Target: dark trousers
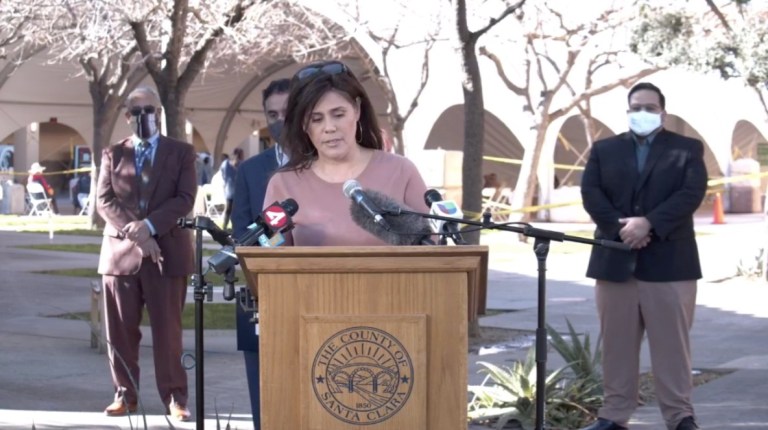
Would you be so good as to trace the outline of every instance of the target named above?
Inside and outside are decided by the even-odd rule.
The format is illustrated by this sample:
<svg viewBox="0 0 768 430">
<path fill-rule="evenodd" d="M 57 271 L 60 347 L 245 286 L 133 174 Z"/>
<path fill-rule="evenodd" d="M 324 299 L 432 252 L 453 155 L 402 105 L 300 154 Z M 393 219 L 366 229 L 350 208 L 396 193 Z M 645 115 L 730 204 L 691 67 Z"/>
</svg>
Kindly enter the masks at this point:
<svg viewBox="0 0 768 430">
<path fill-rule="evenodd" d="M 230 221 L 233 208 L 233 199 L 229 197 L 226 201 L 225 211 L 224 213 L 223 224 L 222 229 L 226 230 Z"/>
<path fill-rule="evenodd" d="M 110 366 L 115 392 L 115 400 L 123 399 L 129 403 L 136 403 L 138 399 L 138 384 L 140 379 L 139 358 L 139 346 L 142 334 L 139 328 L 145 304 L 149 315 L 151 328 L 157 389 L 163 402 L 167 406 L 172 402 L 186 406 L 188 396 L 187 375 L 181 363 L 182 347 L 181 315 L 186 297 L 186 277 L 163 277 L 155 264 L 143 264 L 137 275 L 121 276 L 104 275 L 105 313 L 107 339 L 110 345 L 109 352 Z"/>
<path fill-rule="evenodd" d="M 260 430 L 260 395 L 259 360 L 258 351 L 243 351 L 244 355 L 247 378 L 254 426 L 254 430 Z"/>
</svg>

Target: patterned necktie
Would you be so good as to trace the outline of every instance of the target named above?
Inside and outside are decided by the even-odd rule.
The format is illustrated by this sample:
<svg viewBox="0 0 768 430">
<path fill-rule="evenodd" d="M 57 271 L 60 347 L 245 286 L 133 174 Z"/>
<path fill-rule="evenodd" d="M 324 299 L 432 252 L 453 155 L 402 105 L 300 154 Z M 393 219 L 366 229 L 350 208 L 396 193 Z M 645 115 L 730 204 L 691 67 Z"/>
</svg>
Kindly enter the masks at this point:
<svg viewBox="0 0 768 430">
<path fill-rule="evenodd" d="M 149 142 L 143 141 L 139 147 L 139 152 L 137 168 L 137 174 L 139 182 L 139 206 L 140 210 L 145 211 L 147 208 L 149 193 L 148 187 L 152 170 L 152 158 L 151 156 L 152 148 Z"/>
</svg>

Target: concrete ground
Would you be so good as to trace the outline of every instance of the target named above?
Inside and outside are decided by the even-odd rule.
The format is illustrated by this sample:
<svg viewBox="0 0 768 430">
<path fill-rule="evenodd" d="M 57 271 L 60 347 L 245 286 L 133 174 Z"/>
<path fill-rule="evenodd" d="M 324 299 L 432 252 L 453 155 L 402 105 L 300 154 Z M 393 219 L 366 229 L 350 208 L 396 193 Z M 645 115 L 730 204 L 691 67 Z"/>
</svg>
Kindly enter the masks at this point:
<svg viewBox="0 0 768 430">
<path fill-rule="evenodd" d="M 88 323 L 51 316 L 89 310 L 90 279 L 36 273 L 44 270 L 96 267 L 97 255 L 30 250 L 17 247 L 30 244 L 57 243 L 99 243 L 99 238 L 56 234 L 51 240 L 47 234 L 0 232 L 0 429 L 86 429 L 90 430 L 144 428 L 144 421 L 105 417 L 102 412 L 111 399 L 112 391 L 106 356 L 91 349 Z M 768 393 L 768 348 L 765 341 L 768 330 L 768 284 L 733 277 L 739 258 L 753 256 L 765 232 L 762 215 L 726 215 L 726 225 L 712 225 L 709 217 L 696 219 L 705 277 L 700 284 L 692 338 L 694 367 L 698 369 L 728 369 L 734 372 L 694 389 L 694 403 L 702 429 L 768 429 L 768 410 L 763 403 Z M 525 330 L 535 330 L 537 318 L 537 297 L 536 260 L 530 244 L 517 244 L 515 234 L 495 233 L 482 238 L 492 248 L 487 308 L 508 311 L 481 318 L 481 325 Z M 224 424 L 231 411 L 230 426 L 241 429 L 250 428 L 250 411 L 242 354 L 236 351 L 234 331 L 205 330 L 205 428 L 216 428 L 216 409 Z M 589 248 L 555 243 L 547 262 L 547 321 L 564 332 L 567 317 L 578 330 L 597 340 L 598 328 L 591 280 L 584 277 Z M 154 384 L 150 332 L 145 332 L 141 350 L 143 401 L 148 429 L 196 429 L 195 422 L 167 424 Z M 484 376 L 477 373 L 479 360 L 507 366 L 524 356 L 527 349 L 518 347 L 487 354 L 469 353 L 469 383 L 479 384 Z M 634 430 L 664 429 L 657 405 L 650 404 L 638 408 L 630 427 Z M 592 229 L 586 225 L 540 224 L 542 228 L 572 231 Z M 189 370 L 190 408 L 194 414 L 195 373 Z M 184 345 L 190 353 L 194 352 L 194 330 L 184 333 Z M 547 365 L 550 370 L 563 365 L 556 353 L 550 352 Z M 646 348 L 642 361 L 643 371 L 651 368 Z M 195 305 L 190 294 L 187 305 Z"/>
</svg>

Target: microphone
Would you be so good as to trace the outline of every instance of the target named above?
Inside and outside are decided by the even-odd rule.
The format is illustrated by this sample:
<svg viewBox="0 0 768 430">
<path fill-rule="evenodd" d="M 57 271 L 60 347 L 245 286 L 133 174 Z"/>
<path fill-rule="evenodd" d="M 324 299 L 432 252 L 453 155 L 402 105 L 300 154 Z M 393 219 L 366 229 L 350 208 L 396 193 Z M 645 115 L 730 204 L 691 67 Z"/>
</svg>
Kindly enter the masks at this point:
<svg viewBox="0 0 768 430">
<path fill-rule="evenodd" d="M 379 226 L 387 231 L 391 229 L 389 223 L 385 220 L 379 207 L 373 203 L 360 186 L 359 182 L 353 179 L 348 179 L 343 185 L 343 190 L 344 194 L 365 211 Z"/>
<path fill-rule="evenodd" d="M 391 228 L 385 228 L 371 216 L 365 208 L 354 203 L 350 205 L 350 212 L 352 220 L 363 229 L 389 244 L 398 246 L 419 245 L 434 245 L 435 243 L 430 239 L 431 231 L 429 224 L 423 217 L 415 214 L 407 214 L 391 215 L 400 212 L 401 206 L 389 197 L 375 191 L 369 190 L 365 192 L 369 200 L 384 212 L 383 217 Z"/>
<path fill-rule="evenodd" d="M 439 191 L 432 189 L 428 189 L 424 196 L 425 204 L 430 207 L 430 214 L 445 217 L 449 217 L 459 219 L 463 219 L 463 213 L 453 200 L 443 200 L 442 196 Z M 463 238 L 461 234 L 461 230 L 456 221 L 447 221 L 436 219 L 430 219 L 429 222 L 432 227 L 432 231 L 442 236 L 441 244 L 445 244 L 445 237 L 450 237 L 455 245 L 466 245 L 467 243 Z"/>
<path fill-rule="evenodd" d="M 234 250 L 235 246 L 251 246 L 274 247 L 282 245 L 285 241 L 284 234 L 293 228 L 292 216 L 298 211 L 298 205 L 295 200 L 288 198 L 281 203 L 275 202 L 267 207 L 247 229 L 243 235 L 226 245 L 219 251 L 208 259 L 208 265 L 210 269 L 219 274 L 225 273 L 231 270 L 239 263 Z M 232 300 L 234 296 L 234 285 L 226 284 L 223 294 L 225 300 Z"/>
</svg>

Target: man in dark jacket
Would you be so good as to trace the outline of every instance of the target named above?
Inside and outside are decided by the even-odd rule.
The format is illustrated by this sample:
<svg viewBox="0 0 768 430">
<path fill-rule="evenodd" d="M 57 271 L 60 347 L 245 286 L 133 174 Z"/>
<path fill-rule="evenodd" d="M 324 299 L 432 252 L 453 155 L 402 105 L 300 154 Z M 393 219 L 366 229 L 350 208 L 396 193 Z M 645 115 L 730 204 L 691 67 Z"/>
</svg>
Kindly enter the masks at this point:
<svg viewBox="0 0 768 430">
<path fill-rule="evenodd" d="M 705 195 L 707 181 L 703 142 L 664 130 L 665 99 L 659 88 L 649 83 L 639 83 L 628 94 L 628 115 L 630 131 L 595 143 L 591 150 L 582 181 L 583 206 L 596 224 L 595 238 L 622 241 L 633 248 L 632 252 L 593 247 L 586 276 L 596 279 L 596 301 L 603 339 L 604 405 L 599 412 L 599 420 L 583 430 L 624 430 L 637 405 L 640 349 L 644 332 L 648 338 L 657 399 L 668 430 L 697 430 L 691 398 L 692 384 L 689 332 L 693 322 L 697 285 L 701 270 L 694 230 L 693 215 Z"/>
<path fill-rule="evenodd" d="M 270 83 L 263 92 L 263 105 L 269 131 L 274 143 L 271 148 L 241 163 L 237 170 L 232 215 L 233 234 L 236 239 L 246 233 L 248 227 L 262 212 L 267 185 L 273 172 L 287 161 L 278 143 L 284 122 L 290 79 L 280 79 Z M 260 428 L 260 409 L 258 343 L 257 327 L 251 320 L 252 313 L 247 312 L 237 303 L 237 345 L 244 353 L 254 426 L 255 430 Z M 243 288 L 239 294 L 238 302 L 253 303 L 249 290 Z"/>
</svg>

